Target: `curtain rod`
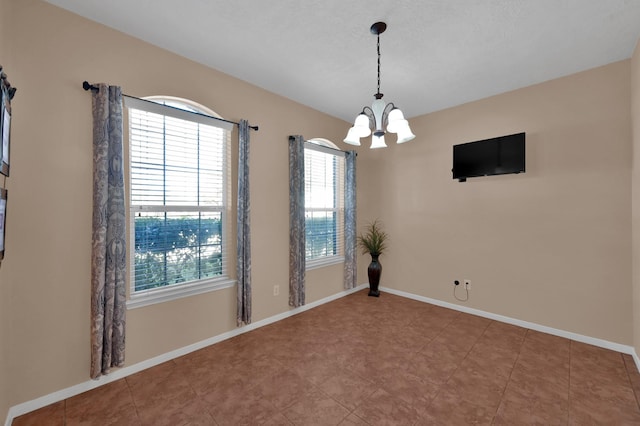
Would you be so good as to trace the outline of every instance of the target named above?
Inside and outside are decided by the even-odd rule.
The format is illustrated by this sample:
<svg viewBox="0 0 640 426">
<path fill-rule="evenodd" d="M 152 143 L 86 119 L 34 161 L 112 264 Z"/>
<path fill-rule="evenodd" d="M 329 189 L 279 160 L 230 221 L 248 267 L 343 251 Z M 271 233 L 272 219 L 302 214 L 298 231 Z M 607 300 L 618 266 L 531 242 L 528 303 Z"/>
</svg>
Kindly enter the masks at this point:
<svg viewBox="0 0 640 426">
<path fill-rule="evenodd" d="M 313 142 L 311 140 L 303 139 L 304 143 L 307 143 L 312 145 L 316 147 L 320 147 L 324 149 L 335 151 L 344 154 L 351 151 L 345 151 L 341 150 L 338 148 L 333 148 L 325 145 L 321 145 Z M 290 134 L 289 139 L 290 141 L 296 137 Z M 357 151 L 353 150 L 350 152 L 354 152 L 357 157 L 358 155 Z"/>
<path fill-rule="evenodd" d="M 201 114 L 203 113 L 188 111 L 195 114 L 209 118 L 229 123 L 236 125 L 239 125 L 239 123 L 221 118 L 212 116 L 205 114 Z M 92 90 L 90 91 L 97 92 L 99 89 L 99 87 L 84 81 L 82 85 L 83 89 L 86 91 Z M 124 94 L 123 96 L 146 102 L 154 102 L 149 100 L 128 95 Z M 248 126 L 253 130 L 258 131 L 260 127 L 256 126 Z M 170 106 L 167 107 L 176 108 Z"/>
</svg>

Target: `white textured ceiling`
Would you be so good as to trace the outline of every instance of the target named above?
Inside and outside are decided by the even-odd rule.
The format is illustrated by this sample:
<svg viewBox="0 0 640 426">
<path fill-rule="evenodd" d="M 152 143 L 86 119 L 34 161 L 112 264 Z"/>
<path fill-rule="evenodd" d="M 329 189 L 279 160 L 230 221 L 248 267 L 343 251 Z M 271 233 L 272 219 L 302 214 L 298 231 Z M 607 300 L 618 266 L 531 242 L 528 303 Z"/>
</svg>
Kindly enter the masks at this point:
<svg viewBox="0 0 640 426">
<path fill-rule="evenodd" d="M 368 31 L 372 23 L 385 20 L 389 28 L 381 36 L 381 90 L 387 102 L 394 102 L 409 118 L 631 57 L 640 34 L 640 0 L 288 0 L 48 0 L 53 4 L 326 113 L 350 121 L 373 100 L 377 82 L 376 37 Z"/>
</svg>

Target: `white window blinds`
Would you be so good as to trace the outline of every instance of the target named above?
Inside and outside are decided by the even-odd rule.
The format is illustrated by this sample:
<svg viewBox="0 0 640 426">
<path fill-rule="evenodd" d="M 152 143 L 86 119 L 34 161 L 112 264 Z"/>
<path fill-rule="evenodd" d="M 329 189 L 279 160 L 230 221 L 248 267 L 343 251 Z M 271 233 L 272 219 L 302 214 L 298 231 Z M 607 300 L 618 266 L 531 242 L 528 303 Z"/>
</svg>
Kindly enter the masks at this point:
<svg viewBox="0 0 640 426">
<path fill-rule="evenodd" d="M 312 143 L 305 143 L 305 196 L 306 258 L 308 266 L 312 266 L 343 256 L 344 222 L 344 153 L 340 151 L 323 147 Z"/>
<path fill-rule="evenodd" d="M 229 186 L 229 149 L 231 124 L 200 114 L 187 104 L 171 103 L 183 109 L 126 96 L 125 103 L 129 109 L 130 169 L 130 201 L 133 248 L 132 270 L 132 294 L 152 289 L 226 277 L 227 273 L 226 261 L 228 225 L 227 215 Z"/>
</svg>

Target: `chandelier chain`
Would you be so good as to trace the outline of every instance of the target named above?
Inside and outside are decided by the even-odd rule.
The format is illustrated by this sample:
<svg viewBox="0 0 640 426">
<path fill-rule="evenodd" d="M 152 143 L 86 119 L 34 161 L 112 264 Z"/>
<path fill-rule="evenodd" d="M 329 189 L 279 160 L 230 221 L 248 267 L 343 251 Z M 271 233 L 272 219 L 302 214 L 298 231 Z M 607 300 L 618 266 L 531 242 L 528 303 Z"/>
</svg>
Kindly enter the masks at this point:
<svg viewBox="0 0 640 426">
<path fill-rule="evenodd" d="M 381 62 L 380 45 L 380 36 L 381 35 L 377 34 L 377 53 L 378 57 L 377 62 L 377 93 L 380 94 L 380 66 Z"/>
</svg>

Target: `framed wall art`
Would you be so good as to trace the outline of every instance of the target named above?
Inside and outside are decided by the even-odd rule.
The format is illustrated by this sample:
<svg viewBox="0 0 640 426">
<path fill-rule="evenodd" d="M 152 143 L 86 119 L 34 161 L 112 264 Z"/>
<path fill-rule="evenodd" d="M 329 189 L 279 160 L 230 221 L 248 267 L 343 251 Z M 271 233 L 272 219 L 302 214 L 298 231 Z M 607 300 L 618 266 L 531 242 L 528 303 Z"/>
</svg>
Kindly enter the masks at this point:
<svg viewBox="0 0 640 426">
<path fill-rule="evenodd" d="M 9 163 L 10 143 L 11 111 L 11 106 L 9 90 L 2 79 L 1 88 L 0 113 L 2 145 L 0 155 L 1 159 L 0 164 L 0 172 L 2 175 L 9 176 Z"/>
<path fill-rule="evenodd" d="M 0 188 L 0 262 L 4 258 L 5 248 L 5 235 L 6 217 L 7 195 L 7 190 Z"/>
</svg>

